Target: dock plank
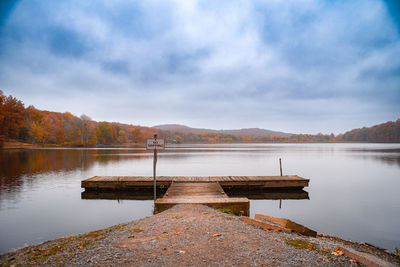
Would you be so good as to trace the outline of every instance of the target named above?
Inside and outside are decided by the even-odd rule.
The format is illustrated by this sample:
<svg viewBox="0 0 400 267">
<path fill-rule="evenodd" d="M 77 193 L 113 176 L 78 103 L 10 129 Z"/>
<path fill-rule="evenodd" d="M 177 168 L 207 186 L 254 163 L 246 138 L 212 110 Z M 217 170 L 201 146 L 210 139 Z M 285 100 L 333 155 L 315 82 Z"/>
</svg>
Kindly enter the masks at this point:
<svg viewBox="0 0 400 267">
<path fill-rule="evenodd" d="M 173 182 L 166 192 L 165 197 L 170 198 L 168 199 L 175 198 L 188 197 L 195 198 L 199 197 L 200 198 L 221 198 L 219 197 L 227 198 L 227 196 L 221 187 L 217 182 Z"/>
<path fill-rule="evenodd" d="M 168 189 L 163 198 L 157 199 L 155 203 L 156 209 L 159 212 L 163 211 L 177 204 L 201 204 L 216 208 L 229 208 L 235 213 L 240 213 L 247 216 L 249 212 L 249 200 L 246 198 L 229 198 L 223 190 L 218 182 L 188 182 L 174 181 Z"/>
</svg>

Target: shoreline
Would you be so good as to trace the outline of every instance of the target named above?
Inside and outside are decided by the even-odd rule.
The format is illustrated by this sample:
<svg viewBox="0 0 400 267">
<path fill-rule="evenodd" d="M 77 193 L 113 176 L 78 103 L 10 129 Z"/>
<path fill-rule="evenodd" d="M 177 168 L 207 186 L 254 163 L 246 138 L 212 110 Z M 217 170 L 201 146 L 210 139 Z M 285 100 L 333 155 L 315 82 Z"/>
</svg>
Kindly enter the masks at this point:
<svg viewBox="0 0 400 267">
<path fill-rule="evenodd" d="M 26 247 L 1 255 L 0 260 L 0 266 L 23 265 L 55 265 L 59 266 L 70 265 L 116 265 L 185 266 L 192 265 L 209 266 L 254 265 L 271 264 L 275 265 L 332 266 L 356 266 L 356 261 L 341 253 L 347 249 L 366 255 L 378 261 L 400 266 L 400 257 L 379 248 L 365 244 L 340 239 L 336 237 L 321 235 L 314 237 L 303 236 L 298 234 L 267 230 L 245 223 L 238 217 L 221 212 L 202 205 L 177 205 L 167 211 L 140 219 L 83 234 L 61 238 Z"/>
<path fill-rule="evenodd" d="M 37 144 L 25 143 L 17 141 L 11 141 L 9 142 L 4 142 L 0 149 L 11 149 L 34 148 L 141 148 L 146 149 L 146 143 L 137 143 L 133 144 L 129 143 L 125 144 L 114 144 L 106 145 L 108 144 L 88 145 L 74 145 L 52 144 Z M 399 142 L 365 142 L 359 141 L 355 142 L 349 141 L 325 141 L 327 142 L 319 141 L 311 141 L 309 142 L 224 142 L 210 143 L 206 142 L 202 143 L 167 143 L 170 147 L 168 148 L 173 148 L 177 145 L 226 145 L 249 144 L 400 144 Z"/>
</svg>

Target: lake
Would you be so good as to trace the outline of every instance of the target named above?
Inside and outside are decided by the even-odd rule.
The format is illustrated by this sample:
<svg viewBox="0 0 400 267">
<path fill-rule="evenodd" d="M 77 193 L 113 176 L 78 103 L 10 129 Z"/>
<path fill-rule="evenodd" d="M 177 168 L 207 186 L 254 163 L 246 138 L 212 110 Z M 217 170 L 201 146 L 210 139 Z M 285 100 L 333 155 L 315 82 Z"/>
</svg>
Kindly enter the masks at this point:
<svg viewBox="0 0 400 267">
<path fill-rule="evenodd" d="M 392 250 L 396 247 L 400 248 L 400 144 L 321 144 L 237 144 L 175 145 L 159 153 L 157 175 L 175 176 L 264 175 L 279 175 L 279 158 L 282 158 L 283 175 L 295 174 L 310 179 L 310 186 L 304 189 L 308 192 L 308 199 L 290 199 L 278 200 L 262 199 L 250 200 L 250 214 L 259 213 L 288 218 L 324 234 L 333 235 L 352 240 L 366 242 L 384 248 Z M 153 211 L 153 200 L 120 200 L 82 199 L 80 181 L 93 176 L 152 176 L 152 153 L 140 148 L 121 148 L 114 147 L 86 149 L 64 148 L 0 149 L 0 255 L 15 248 L 65 236 L 82 233 L 152 215 Z"/>
</svg>

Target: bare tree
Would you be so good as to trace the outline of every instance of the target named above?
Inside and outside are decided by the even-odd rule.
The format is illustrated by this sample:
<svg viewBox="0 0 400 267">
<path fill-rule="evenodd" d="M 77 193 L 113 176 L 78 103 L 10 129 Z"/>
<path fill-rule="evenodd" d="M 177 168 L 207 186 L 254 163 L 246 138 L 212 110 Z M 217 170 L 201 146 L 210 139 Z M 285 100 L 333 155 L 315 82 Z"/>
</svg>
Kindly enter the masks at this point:
<svg viewBox="0 0 400 267">
<path fill-rule="evenodd" d="M 83 113 L 80 117 L 81 121 L 81 125 L 80 123 L 81 129 L 81 143 L 85 145 L 85 147 L 88 143 L 88 125 L 90 120 L 91 122 L 91 118 L 88 116 L 84 114 Z"/>
</svg>

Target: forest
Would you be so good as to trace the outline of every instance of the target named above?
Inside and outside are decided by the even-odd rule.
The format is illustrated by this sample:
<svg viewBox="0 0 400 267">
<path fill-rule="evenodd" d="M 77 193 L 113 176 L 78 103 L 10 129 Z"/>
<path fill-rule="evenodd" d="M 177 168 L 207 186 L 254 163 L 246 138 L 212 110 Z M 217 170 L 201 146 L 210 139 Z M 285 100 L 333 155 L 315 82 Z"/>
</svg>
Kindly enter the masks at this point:
<svg viewBox="0 0 400 267">
<path fill-rule="evenodd" d="M 10 95 L 6 96 L 0 90 L 0 144 L 10 140 L 15 140 L 26 143 L 46 145 L 79 146 L 92 146 L 101 144 L 105 145 L 128 144 L 134 144 L 143 143 L 146 138 L 151 138 L 155 134 L 160 134 L 159 129 L 124 124 L 113 122 L 98 122 L 91 120 L 89 116 L 83 115 L 77 117 L 68 112 L 62 113 L 38 110 L 32 106 L 25 107 L 23 103 Z"/>
<path fill-rule="evenodd" d="M 329 134 L 293 134 L 289 136 L 271 136 L 237 135 L 218 133 L 191 133 L 175 131 L 163 131 L 155 128 L 124 124 L 115 122 L 97 122 L 85 115 L 78 117 L 68 112 L 63 113 L 39 110 L 31 106 L 25 107 L 23 102 L 10 95 L 6 97 L 0 89 L 0 146 L 10 140 L 39 145 L 82 146 L 143 144 L 147 138 L 152 138 L 154 134 L 158 134 L 161 138 L 165 138 L 167 143 L 239 143 L 270 142 L 274 143 L 287 142 L 400 142 L 400 119 L 394 122 L 388 122 L 367 128 L 355 129 L 339 135 Z"/>
</svg>

